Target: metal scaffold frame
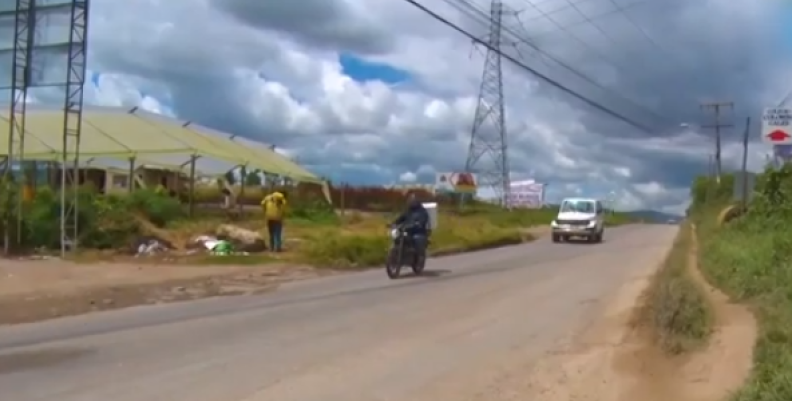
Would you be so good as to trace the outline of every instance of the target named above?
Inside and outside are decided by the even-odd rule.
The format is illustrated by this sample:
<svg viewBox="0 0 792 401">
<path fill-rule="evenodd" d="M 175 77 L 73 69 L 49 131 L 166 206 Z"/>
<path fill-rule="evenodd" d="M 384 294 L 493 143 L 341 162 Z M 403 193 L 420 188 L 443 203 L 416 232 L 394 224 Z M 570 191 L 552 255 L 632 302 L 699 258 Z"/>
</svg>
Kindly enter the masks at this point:
<svg viewBox="0 0 792 401">
<path fill-rule="evenodd" d="M 61 253 L 65 254 L 70 250 L 75 250 L 79 245 L 77 240 L 79 231 L 79 181 L 80 143 L 82 127 L 82 118 L 84 102 L 84 88 L 87 65 L 87 37 L 89 17 L 89 0 L 73 0 L 71 4 L 69 40 L 68 45 L 67 72 L 63 109 L 63 127 L 61 169 Z"/>
<path fill-rule="evenodd" d="M 0 52 L 12 52 L 12 74 L 10 86 L 2 88 L 10 90 L 9 131 L 7 155 L 3 158 L 1 167 L 3 180 L 2 196 L 3 202 L 4 253 L 8 255 L 21 245 L 23 221 L 23 202 L 29 179 L 25 166 L 25 128 L 28 94 L 30 89 L 40 87 L 60 87 L 64 88 L 62 146 L 60 161 L 60 181 L 61 197 L 60 208 L 61 254 L 76 249 L 79 229 L 79 208 L 78 199 L 80 148 L 88 44 L 87 39 L 90 6 L 88 0 L 77 0 L 40 3 L 36 0 L 15 0 L 15 9 L 1 11 L 0 16 L 14 16 L 14 48 L 0 50 Z M 53 50 L 66 49 L 65 77 L 54 82 L 36 82 L 37 73 L 34 52 Z M 69 15 L 68 40 L 58 43 L 36 43 L 40 19 L 48 13 L 61 12 Z M 14 168 L 22 168 L 21 180 L 14 180 Z"/>
<path fill-rule="evenodd" d="M 13 190 L 12 180 L 13 166 L 19 161 L 24 160 L 25 118 L 26 112 L 27 96 L 31 75 L 30 64 L 35 31 L 35 0 L 17 0 L 15 4 L 14 17 L 14 31 L 12 55 L 12 71 L 10 97 L 8 151 L 3 163 L 3 206 L 5 215 L 3 223 L 4 229 L 4 253 L 9 254 L 13 246 L 18 244 L 21 235 L 22 221 L 22 213 L 21 206 L 23 198 L 22 193 L 19 189 Z M 12 221 L 13 217 L 9 210 L 16 209 L 16 220 Z M 16 236 L 12 238 L 13 223 L 16 223 Z"/>
</svg>

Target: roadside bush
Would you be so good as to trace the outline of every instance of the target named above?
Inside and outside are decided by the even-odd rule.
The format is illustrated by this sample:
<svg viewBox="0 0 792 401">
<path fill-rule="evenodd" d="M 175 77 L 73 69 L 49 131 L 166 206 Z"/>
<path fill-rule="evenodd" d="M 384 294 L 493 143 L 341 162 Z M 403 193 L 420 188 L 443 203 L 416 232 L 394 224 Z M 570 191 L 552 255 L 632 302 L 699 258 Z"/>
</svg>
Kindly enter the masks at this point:
<svg viewBox="0 0 792 401">
<path fill-rule="evenodd" d="M 181 216 L 183 212 L 178 200 L 150 191 L 141 190 L 130 196 L 102 195 L 90 188 L 80 188 L 77 194 L 77 207 L 73 210 L 77 213 L 78 229 L 78 240 L 82 247 L 103 249 L 128 245 L 133 238 L 141 232 L 134 214 L 141 215 L 149 219 L 155 224 L 162 225 Z M 53 249 L 60 248 L 61 194 L 47 187 L 37 188 L 36 197 L 23 205 L 23 217 L 21 231 L 22 236 L 19 241 L 23 248 L 48 248 Z M 10 216 L 12 224 L 16 227 L 16 212 L 18 205 L 4 197 L 4 202 L 2 210 L 3 217 Z M 73 202 L 74 197 L 70 195 L 66 198 L 69 203 Z"/>
<path fill-rule="evenodd" d="M 97 197 L 97 202 L 105 201 L 108 205 L 124 207 L 141 214 L 154 224 L 161 227 L 170 221 L 183 217 L 184 213 L 184 209 L 178 199 L 147 189 L 142 189 L 125 196 L 115 196 L 111 195 L 103 199 Z"/>
<path fill-rule="evenodd" d="M 711 332 L 712 322 L 712 314 L 703 293 L 703 289 L 694 282 L 688 272 L 693 243 L 693 236 L 689 224 L 685 224 L 680 230 L 671 250 L 667 256 L 661 269 L 654 278 L 647 297 L 648 307 L 654 330 L 658 337 L 660 346 L 667 352 L 676 354 L 688 351 L 705 342 Z"/>
</svg>

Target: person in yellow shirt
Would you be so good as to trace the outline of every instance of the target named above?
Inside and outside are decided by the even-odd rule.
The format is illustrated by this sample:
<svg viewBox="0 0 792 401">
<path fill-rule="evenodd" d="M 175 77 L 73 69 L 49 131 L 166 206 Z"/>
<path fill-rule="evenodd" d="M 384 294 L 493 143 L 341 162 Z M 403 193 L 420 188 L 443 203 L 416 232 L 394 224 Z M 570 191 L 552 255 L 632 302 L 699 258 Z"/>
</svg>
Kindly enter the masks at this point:
<svg viewBox="0 0 792 401">
<path fill-rule="evenodd" d="M 285 195 L 279 192 L 275 192 L 266 196 L 262 200 L 261 205 L 265 216 L 269 237 L 270 249 L 279 253 L 282 249 L 283 220 L 287 203 Z"/>
</svg>

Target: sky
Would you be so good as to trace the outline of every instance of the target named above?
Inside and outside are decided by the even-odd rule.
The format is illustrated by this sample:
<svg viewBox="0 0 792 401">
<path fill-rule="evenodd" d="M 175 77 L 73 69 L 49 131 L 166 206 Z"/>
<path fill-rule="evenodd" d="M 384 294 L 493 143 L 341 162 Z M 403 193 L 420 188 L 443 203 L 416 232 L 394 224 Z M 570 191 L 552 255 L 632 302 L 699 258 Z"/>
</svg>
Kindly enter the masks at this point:
<svg viewBox="0 0 792 401">
<path fill-rule="evenodd" d="M 483 50 L 472 47 L 471 40 L 444 26 L 402 0 L 241 0 L 137 1 L 93 0 L 86 100 L 92 104 L 142 108 L 275 145 L 319 175 L 354 184 L 388 184 L 403 181 L 432 182 L 435 173 L 457 170 L 464 166 L 483 65 Z M 504 0 L 512 11 L 504 17 L 504 51 L 548 80 L 507 62 L 503 67 L 510 162 L 513 179 L 533 178 L 548 183 L 548 200 L 581 195 L 604 197 L 615 192 L 619 208 L 682 212 L 688 202 L 689 184 L 694 176 L 706 171 L 713 146 L 712 133 L 696 127 L 711 121 L 699 108 L 699 101 L 732 100 L 738 106 L 727 118 L 738 125 L 750 114 L 756 122 L 761 109 L 783 97 L 789 87 L 792 32 L 786 19 L 792 11 L 784 1 L 718 0 L 556 0 Z M 489 4 L 484 0 L 418 1 L 482 38 L 488 29 L 482 17 Z M 724 133 L 723 163 L 726 170 L 740 166 L 740 133 L 737 129 Z M 749 167 L 762 169 L 767 151 L 759 141 L 758 126 L 750 146 Z M 61 76 L 59 55 L 40 55 L 44 77 Z M 32 102 L 57 102 L 63 95 L 51 88 L 32 91 Z M 10 29 L 0 20 L 0 38 L 10 42 Z M 636 124 L 629 125 L 593 106 L 590 102 Z M 9 74 L 0 61 L 0 80 Z M 53 18 L 51 31 L 58 31 L 58 18 Z"/>
</svg>

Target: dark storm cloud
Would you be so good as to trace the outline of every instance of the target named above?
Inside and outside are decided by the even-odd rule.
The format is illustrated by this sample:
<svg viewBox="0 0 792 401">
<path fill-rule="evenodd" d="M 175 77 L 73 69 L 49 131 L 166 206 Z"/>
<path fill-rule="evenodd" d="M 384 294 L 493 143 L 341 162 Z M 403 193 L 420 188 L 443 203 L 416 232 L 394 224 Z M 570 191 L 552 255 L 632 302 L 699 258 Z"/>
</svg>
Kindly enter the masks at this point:
<svg viewBox="0 0 792 401">
<path fill-rule="evenodd" d="M 364 16 L 357 13 L 346 2 L 338 0 L 304 0 L 300 1 L 286 0 L 211 0 L 215 7 L 233 16 L 244 23 L 258 29 L 268 29 L 283 32 L 296 39 L 315 46 L 364 54 L 374 54 L 385 53 L 391 50 L 394 44 L 391 36 L 379 29 L 375 23 L 366 20 Z"/>
<path fill-rule="evenodd" d="M 662 151 L 628 144 L 603 148 L 594 145 L 610 137 L 633 141 L 638 146 L 643 139 L 673 137 L 679 134 L 681 123 L 710 124 L 713 116 L 699 109 L 700 101 L 735 101 L 736 110 L 725 117 L 739 128 L 724 135 L 724 145 L 741 140 L 741 122 L 748 114 L 757 117 L 769 91 L 782 96 L 786 90 L 774 84 L 779 77 L 773 67 L 788 64 L 792 59 L 792 54 L 778 54 L 780 36 L 774 28 L 772 5 L 735 1 L 731 7 L 727 1 L 693 2 L 688 1 L 582 0 L 574 8 L 568 0 L 513 0 L 508 3 L 520 11 L 519 22 L 505 17 L 506 41 L 529 38 L 540 51 L 518 41 L 516 46 L 504 46 L 505 51 L 545 76 L 557 81 L 573 91 L 648 128 L 651 133 L 621 122 L 547 83 L 540 83 L 539 95 L 562 100 L 585 112 L 580 120 L 588 131 L 575 136 L 577 143 L 589 144 L 587 149 L 574 146 L 565 148 L 565 157 L 602 166 L 620 166 L 629 168 L 632 174 L 626 181 L 637 183 L 656 181 L 670 188 L 687 188 L 693 176 L 706 172 L 710 148 L 701 148 L 699 153 Z M 513 151 L 512 168 L 524 171 L 534 170 L 538 176 L 566 183 L 584 179 L 586 172 L 574 169 L 554 173 L 535 161 L 548 161 L 547 156 L 531 147 L 531 142 L 512 137 L 511 141 L 519 151 Z M 506 74 L 530 76 L 527 72 L 512 66 Z M 483 0 L 472 0 L 480 10 L 485 10 L 489 3 Z M 564 118 L 561 113 L 545 110 L 545 116 Z M 613 12 L 617 7 L 635 3 L 624 12 Z M 539 4 L 543 13 L 530 5 Z M 550 19 L 545 12 L 555 10 Z M 572 66 L 572 72 L 561 64 Z"/>
<path fill-rule="evenodd" d="M 511 4 L 525 6 L 526 13 L 534 12 L 526 17 L 537 24 L 507 24 L 512 33 L 518 33 L 524 38 L 539 37 L 536 41 L 539 48 L 587 77 L 582 77 L 529 49 L 527 45 L 518 45 L 519 51 L 506 49 L 530 66 L 582 95 L 648 127 L 655 136 L 667 135 L 682 122 L 696 122 L 703 118 L 697 104 L 705 100 L 735 100 L 740 115 L 756 114 L 761 107 L 762 90 L 774 79 L 763 60 L 790 60 L 792 56 L 779 55 L 772 29 L 748 10 L 742 13 L 712 2 L 693 2 L 674 0 L 640 2 L 622 12 L 612 12 L 617 7 L 636 2 L 632 0 L 589 0 L 572 9 L 567 0 L 514 0 Z M 586 105 L 591 114 L 584 120 L 589 129 L 610 136 L 634 137 L 647 134 L 634 127 L 616 126 L 613 119 Z M 531 2 L 543 5 L 544 10 L 563 10 L 552 15 L 553 23 L 530 7 Z M 483 10 L 487 4 L 479 0 L 475 4 Z M 601 15 L 589 22 L 585 19 Z"/>
</svg>

